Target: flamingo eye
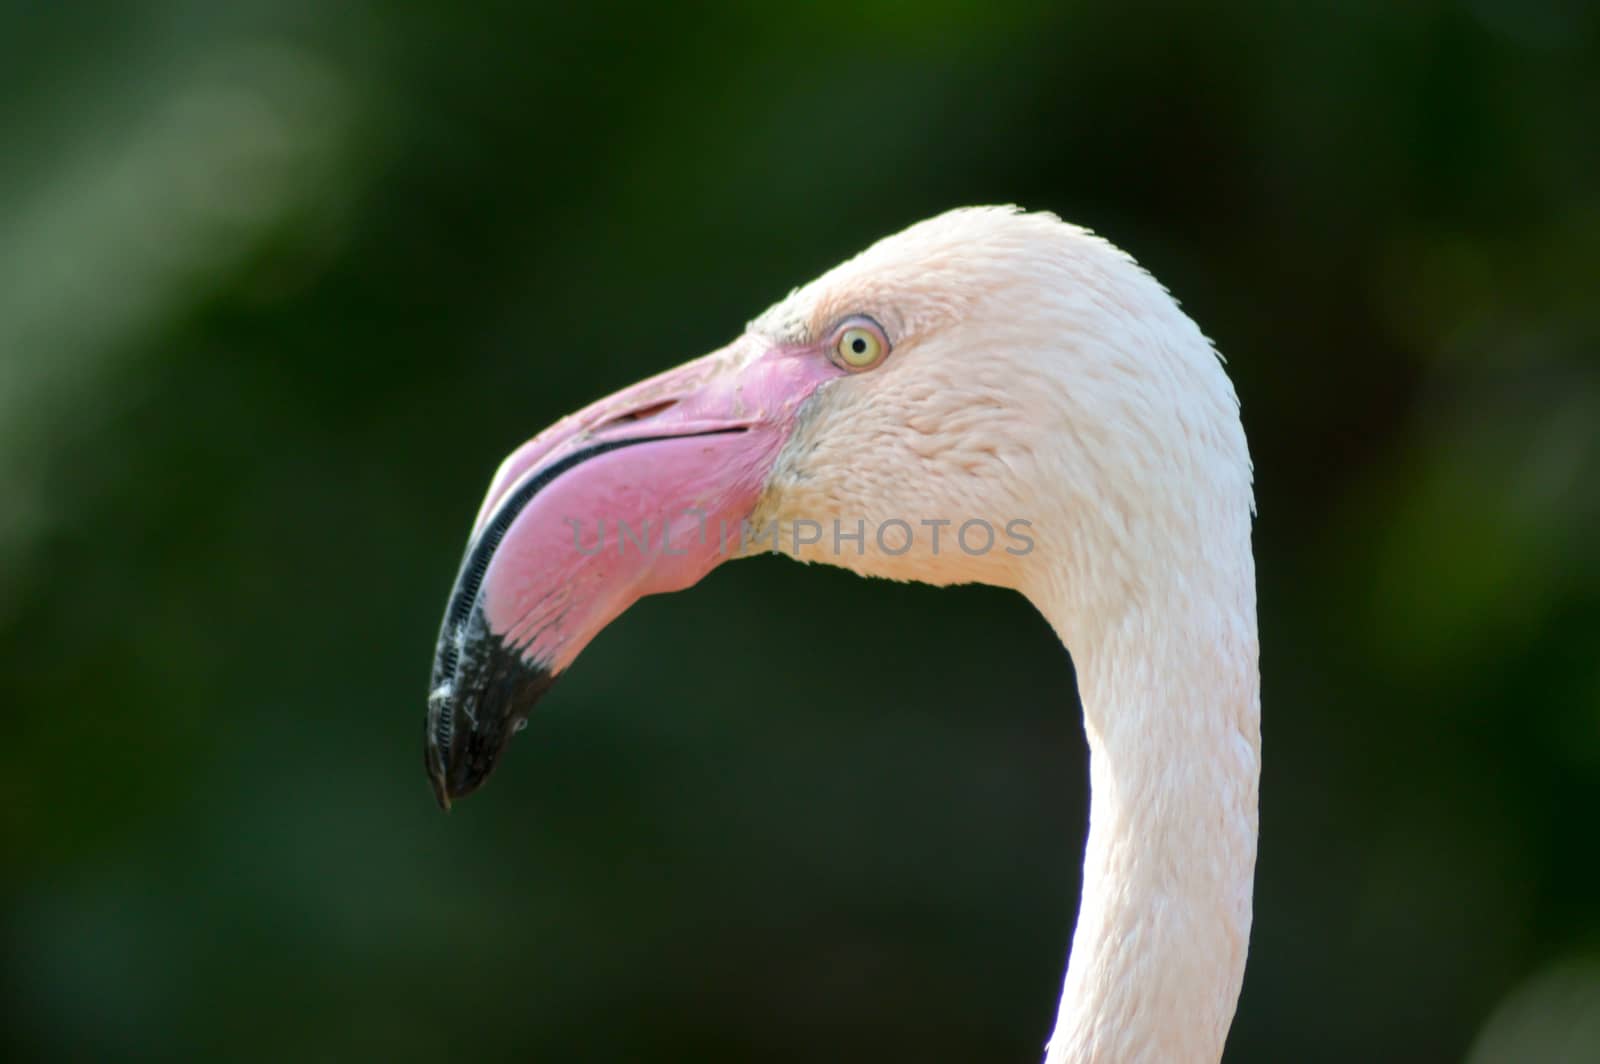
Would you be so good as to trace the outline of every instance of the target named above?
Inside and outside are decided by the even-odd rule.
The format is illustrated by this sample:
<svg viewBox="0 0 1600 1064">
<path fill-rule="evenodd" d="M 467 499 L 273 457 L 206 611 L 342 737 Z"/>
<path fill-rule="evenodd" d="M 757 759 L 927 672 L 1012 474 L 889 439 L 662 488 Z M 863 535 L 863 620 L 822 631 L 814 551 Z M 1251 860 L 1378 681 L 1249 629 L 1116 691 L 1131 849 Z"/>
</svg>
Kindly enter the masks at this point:
<svg viewBox="0 0 1600 1064">
<path fill-rule="evenodd" d="M 855 318 L 845 323 L 837 332 L 832 348 L 832 356 L 835 362 L 845 369 L 859 371 L 873 368 L 887 355 L 889 348 L 888 340 L 878 326 L 869 319 Z"/>
</svg>

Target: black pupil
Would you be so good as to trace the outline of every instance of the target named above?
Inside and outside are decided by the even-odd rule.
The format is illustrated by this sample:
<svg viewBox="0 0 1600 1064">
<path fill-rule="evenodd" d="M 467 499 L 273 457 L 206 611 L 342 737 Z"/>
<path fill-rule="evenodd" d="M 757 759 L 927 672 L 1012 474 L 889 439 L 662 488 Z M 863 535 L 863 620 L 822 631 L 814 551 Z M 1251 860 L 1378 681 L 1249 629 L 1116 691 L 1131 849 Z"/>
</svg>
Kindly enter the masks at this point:
<svg viewBox="0 0 1600 1064">
<path fill-rule="evenodd" d="M 852 342 L 852 349 L 854 353 L 861 354 L 865 352 L 867 348 L 865 340 L 860 337 L 856 337 Z"/>
</svg>

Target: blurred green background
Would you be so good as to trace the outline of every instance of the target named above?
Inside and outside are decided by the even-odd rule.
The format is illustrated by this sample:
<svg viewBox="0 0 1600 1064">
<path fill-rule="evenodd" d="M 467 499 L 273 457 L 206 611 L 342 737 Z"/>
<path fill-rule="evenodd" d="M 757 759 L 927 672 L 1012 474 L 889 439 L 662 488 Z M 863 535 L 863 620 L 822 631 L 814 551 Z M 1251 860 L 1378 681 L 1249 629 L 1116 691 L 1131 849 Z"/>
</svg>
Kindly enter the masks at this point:
<svg viewBox="0 0 1600 1064">
<path fill-rule="evenodd" d="M 691 594 L 647 600 L 601 636 L 542 706 L 487 790 L 446 818 L 434 807 L 419 757 L 424 696 L 436 628 L 475 507 L 500 456 L 555 418 L 639 377 L 720 345 L 772 300 L 878 237 L 955 204 L 1017 201 L 1093 227 L 1132 252 L 1172 289 L 1228 357 L 1257 461 L 1265 758 L 1255 938 L 1228 1060 L 1600 1061 L 1600 266 L 1600 11 L 1578 0 L 1188 5 L 868 2 L 759 7 L 149 0 L 0 5 L 0 807 L 3 1054 L 7 1059 L 1036 1061 L 1051 1024 L 1075 913 L 1086 798 L 1085 756 L 1068 657 L 1022 598 L 995 590 L 889 586 L 772 557 L 723 567 Z"/>
</svg>

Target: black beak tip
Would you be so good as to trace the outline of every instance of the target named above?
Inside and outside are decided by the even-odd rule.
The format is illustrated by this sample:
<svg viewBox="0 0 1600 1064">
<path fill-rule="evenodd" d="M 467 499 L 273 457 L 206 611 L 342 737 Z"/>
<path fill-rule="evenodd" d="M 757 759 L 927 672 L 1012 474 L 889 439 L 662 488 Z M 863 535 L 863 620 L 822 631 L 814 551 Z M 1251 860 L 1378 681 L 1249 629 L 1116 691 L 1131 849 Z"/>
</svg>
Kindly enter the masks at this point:
<svg viewBox="0 0 1600 1064">
<path fill-rule="evenodd" d="M 424 763 L 439 807 L 449 812 L 453 802 L 478 790 L 492 772 L 513 735 L 521 729 L 536 702 L 555 682 L 555 674 L 543 666 L 525 661 L 520 653 L 490 634 L 471 649 L 475 652 L 458 655 L 462 667 L 453 675 L 439 676 L 429 699 L 425 733 Z"/>
<path fill-rule="evenodd" d="M 454 802 L 471 794 L 481 787 L 493 770 L 516 728 L 512 718 L 496 716 L 483 720 L 484 700 L 479 699 L 480 724 L 460 713 L 455 705 L 430 706 L 429 721 L 425 742 L 425 765 L 436 800 L 443 811 L 450 811 Z"/>
<path fill-rule="evenodd" d="M 453 796 L 448 783 L 447 773 L 442 754 L 430 734 L 427 739 L 425 749 L 425 764 L 434 796 L 440 808 L 447 813 L 451 810 Z"/>
</svg>

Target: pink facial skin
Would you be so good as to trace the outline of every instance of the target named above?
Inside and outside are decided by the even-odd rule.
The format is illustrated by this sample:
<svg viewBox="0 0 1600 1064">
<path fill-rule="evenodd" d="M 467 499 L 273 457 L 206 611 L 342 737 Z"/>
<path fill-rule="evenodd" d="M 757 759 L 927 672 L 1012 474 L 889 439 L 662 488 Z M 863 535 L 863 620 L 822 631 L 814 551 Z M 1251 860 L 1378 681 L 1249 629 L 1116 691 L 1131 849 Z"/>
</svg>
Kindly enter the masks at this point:
<svg viewBox="0 0 1600 1064">
<path fill-rule="evenodd" d="M 512 453 L 498 470 L 479 513 L 440 637 L 429 701 L 427 764 L 441 803 L 476 789 L 535 700 L 601 629 L 642 596 L 687 588 L 738 550 L 741 522 L 749 516 L 802 405 L 821 383 L 844 373 L 816 348 L 782 348 L 748 335 L 728 347 L 621 391 L 556 424 Z"/>
<path fill-rule="evenodd" d="M 641 596 L 691 587 L 737 548 L 740 522 L 750 514 L 801 404 L 821 381 L 840 372 L 815 353 L 763 349 L 749 339 L 606 398 L 519 448 L 504 464 L 480 512 L 475 536 L 516 488 L 563 458 L 594 444 L 667 436 L 654 442 L 632 443 L 580 463 L 539 490 L 516 518 L 494 554 L 482 588 L 488 629 L 557 673 L 564 669 L 595 634 Z"/>
</svg>

